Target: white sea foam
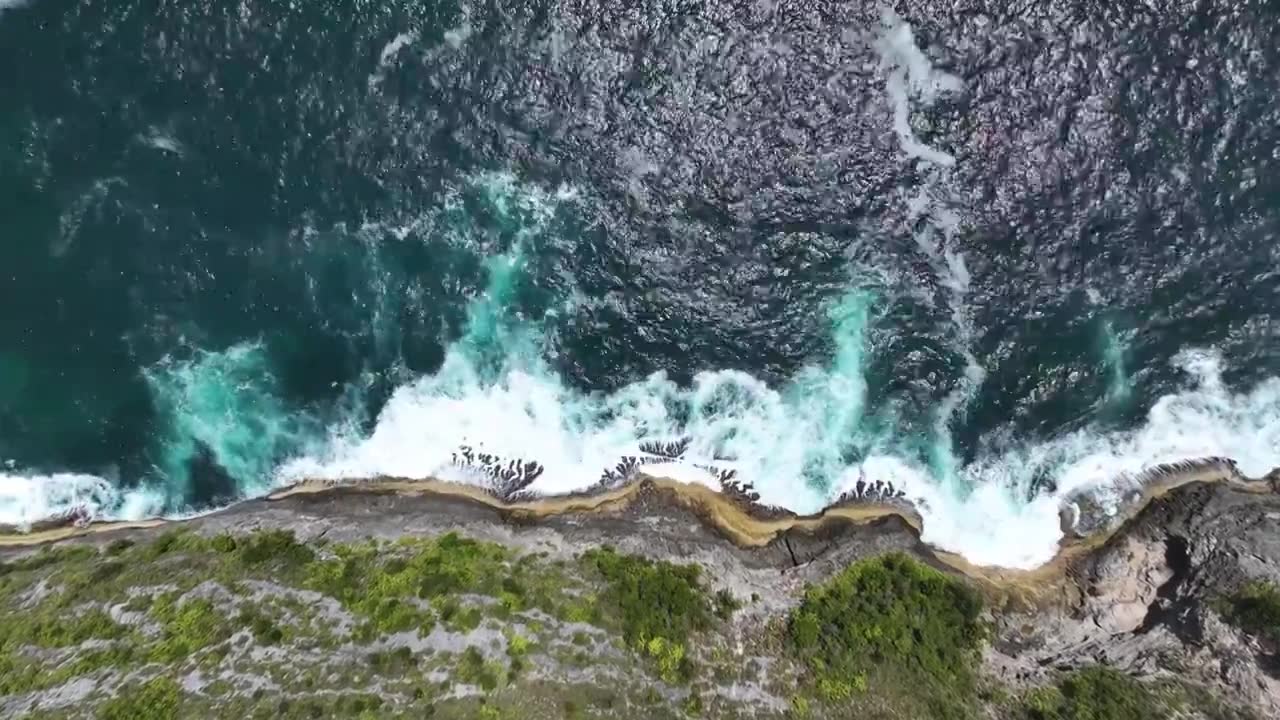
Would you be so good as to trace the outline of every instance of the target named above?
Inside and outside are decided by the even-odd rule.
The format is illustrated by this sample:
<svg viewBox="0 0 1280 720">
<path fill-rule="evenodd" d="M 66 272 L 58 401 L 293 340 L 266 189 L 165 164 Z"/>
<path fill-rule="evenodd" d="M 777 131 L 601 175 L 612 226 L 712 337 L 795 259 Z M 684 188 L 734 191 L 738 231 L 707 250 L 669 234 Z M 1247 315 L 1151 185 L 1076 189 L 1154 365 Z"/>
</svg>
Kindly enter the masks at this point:
<svg viewBox="0 0 1280 720">
<path fill-rule="evenodd" d="M 401 51 L 405 48 L 418 40 L 418 34 L 415 30 L 398 34 L 383 47 L 380 53 L 376 70 L 369 77 L 367 82 L 370 89 L 376 88 L 385 78 L 386 71 L 392 67 Z"/>
<path fill-rule="evenodd" d="M 1224 359 L 1210 351 L 1187 351 L 1173 360 L 1186 374 L 1186 387 L 1155 402 L 1142 425 L 1124 433 L 1089 427 L 1043 441 L 998 445 L 992 438 L 976 459 L 964 464 L 951 449 L 950 419 L 967 394 L 982 385 L 981 367 L 969 351 L 969 318 L 963 307 L 970 280 L 963 258 L 950 243 L 962 220 L 948 205 L 950 154 L 919 142 L 909 125 L 911 108 L 960 89 L 957 79 L 933 69 L 904 22 L 887 14 L 880 47 L 894 127 L 904 153 L 925 167 L 926 184 L 905 200 L 910 218 L 927 218 L 929 227 L 915 238 L 947 292 L 960 352 L 968 359 L 964 389 L 945 399 L 928 439 L 867 407 L 866 332 L 881 298 L 857 284 L 828 309 L 834 352 L 777 387 L 737 370 L 707 370 L 682 387 L 660 373 L 607 393 L 584 393 L 567 385 L 544 359 L 546 328 L 509 310 L 522 269 L 522 247 L 547 231 L 559 205 L 577 198 L 571 187 L 549 193 L 522 185 L 510 174 L 483 175 L 474 182 L 494 212 L 518 225 L 515 246 L 503 254 L 464 236 L 449 239 L 489 258 L 489 289 L 473 302 L 466 334 L 450 346 L 441 369 L 396 389 L 367 433 L 355 422 L 334 423 L 321 443 L 308 438 L 313 423 L 287 420 L 297 412 L 277 400 L 262 346 L 252 343 L 157 364 L 145 376 L 169 431 L 160 434 L 162 469 L 173 483 L 197 447 L 202 447 L 250 493 L 304 478 L 440 477 L 461 482 L 483 482 L 483 477 L 452 462 L 463 444 L 507 459 L 537 461 L 546 469 L 529 489 L 555 495 L 589 488 L 624 455 L 639 455 L 642 441 L 688 438 L 690 444 L 680 463 L 644 461 L 647 473 L 718 486 L 707 466 L 733 470 L 760 493 L 762 502 L 802 512 L 817 511 L 862 479 L 887 481 L 904 491 L 923 516 L 925 540 L 981 564 L 1031 568 L 1052 558 L 1060 537 L 1057 512 L 1064 497 L 1089 489 L 1105 502 L 1132 486 L 1134 476 L 1159 463 L 1209 456 L 1233 457 L 1247 474 L 1260 475 L 1280 464 L 1280 377 L 1235 394 L 1222 381 Z M 27 474 L 11 466 L 0 473 L 0 524 L 25 524 L 78 509 L 100 517 L 138 518 L 164 510 L 165 493 L 154 489 L 126 490 L 99 476 L 71 474 Z M 390 233 L 403 242 L 432 223 L 417 220 Z M 385 67 L 411 38 L 395 38 L 381 55 Z M 1036 495 L 1031 489 L 1048 479 L 1056 490 Z M 462 202 L 445 202 L 444 214 L 464 211 Z M 301 454 L 272 467 L 288 453 Z"/>
<path fill-rule="evenodd" d="M 881 67 L 886 73 L 886 91 L 891 105 L 894 131 L 898 135 L 902 149 L 910 157 L 944 167 L 952 166 L 956 160 L 951 154 L 931 147 L 917 138 L 910 124 L 910 114 L 913 101 L 927 107 L 943 95 L 959 92 L 963 88 L 961 80 L 953 75 L 935 70 L 927 56 L 915 43 L 912 28 L 891 10 L 884 7 L 881 18 L 882 32 L 876 44 L 881 60 Z"/>
<path fill-rule="evenodd" d="M 477 187 L 496 212 L 521 226 L 514 247 L 488 261 L 489 285 L 472 303 L 465 334 L 450 346 L 441 369 L 401 386 L 384 405 L 368 433 L 355 422 L 331 424 L 322 443 L 310 438 L 311 426 L 278 400 L 261 344 L 240 344 L 218 353 L 196 352 L 181 361 L 166 358 L 146 374 L 169 431 L 157 434 L 168 473 L 176 477 L 198 443 L 227 471 L 240 474 L 246 494 L 303 478 L 439 477 L 467 483 L 484 479 L 452 462 L 462 444 L 512 460 L 536 460 L 546 469 L 529 489 L 554 495 L 589 488 L 624 455 L 638 455 L 642 441 L 688 438 L 689 447 L 680 463 L 647 462 L 647 473 L 718 486 L 707 466 L 733 470 L 760 493 L 762 502 L 810 513 L 831 502 L 859 479 L 888 481 L 905 492 L 924 518 L 924 540 L 983 564 L 1031 568 L 1052 558 L 1060 537 L 1057 513 L 1062 498 L 1088 488 L 1105 500 L 1132 486 L 1134 476 L 1159 463 L 1208 456 L 1234 457 L 1246 473 L 1260 475 L 1280 464 L 1280 377 L 1235 394 L 1222 383 L 1224 359 L 1209 351 L 1184 352 L 1174 360 L 1188 378 L 1184 389 L 1156 401 L 1142 426 L 1125 433 L 1089 427 L 1052 439 L 987 450 L 966 465 L 954 455 L 945 424 L 923 439 L 867 406 L 867 342 L 882 300 L 874 283 L 861 282 L 828 307 L 833 352 L 777 387 L 737 370 L 710 370 L 681 386 L 659 373 L 608 393 L 585 393 L 566 385 L 544 358 L 548 333 L 539 321 L 518 314 L 515 299 L 524 272 L 522 248 L 550 230 L 557 206 L 577 197 L 569 188 L 550 193 L 528 189 L 504 174 L 479 177 Z M 0 522 L 20 525 L 80 508 L 100 517 L 135 518 L 161 511 L 165 493 L 149 490 L 120 491 L 113 482 L 87 475 L 33 475 L 10 467 L 0 474 Z M 1057 489 L 1051 493 L 1031 493 L 1037 482 L 1048 479 Z"/>
<path fill-rule="evenodd" d="M 764 502 L 807 513 L 826 505 L 860 478 L 885 480 L 904 490 L 924 516 L 924 540 L 981 564 L 1030 569 L 1051 559 L 1061 538 L 1057 515 L 1061 499 L 1077 490 L 1092 489 L 1103 501 L 1132 486 L 1133 477 L 1159 463 L 1209 456 L 1236 457 L 1245 473 L 1261 474 L 1280 464 L 1280 378 L 1269 381 L 1244 394 L 1230 394 L 1220 382 L 1220 361 L 1211 354 L 1191 353 L 1178 357 L 1193 379 L 1187 390 L 1159 399 L 1137 431 L 1107 434 L 1085 429 L 1050 441 L 982 457 L 958 470 L 957 482 L 947 483 L 915 456 L 894 450 L 895 438 L 878 440 L 881 449 L 853 465 L 829 468 L 837 482 L 825 488 L 802 480 L 818 466 L 837 462 L 837 450 L 862 431 L 857 421 L 858 379 L 815 370 L 806 381 L 780 391 L 737 371 L 706 372 L 682 389 L 659 374 L 608 395 L 584 395 L 567 389 L 552 376 L 515 370 L 486 385 L 460 353 L 452 353 L 440 372 L 399 390 L 384 409 L 371 435 L 338 437 L 329 453 L 292 462 L 282 469 L 282 478 L 442 477 L 463 481 L 476 481 L 449 462 L 460 444 L 509 458 L 538 460 L 547 470 L 530 489 L 555 495 L 588 488 L 622 455 L 635 454 L 642 439 L 690 437 L 685 463 L 650 465 L 649 473 L 713 485 L 713 478 L 697 465 L 710 464 L 737 470 L 739 478 L 753 484 Z M 1058 490 L 1028 499 L 1030 485 L 1037 476 L 1051 477 Z"/>
<path fill-rule="evenodd" d="M 972 312 L 967 300 L 971 278 L 964 255 L 955 245 L 962 218 L 954 208 L 951 172 L 956 160 L 950 153 L 928 146 L 916 137 L 910 123 L 913 106 L 928 107 L 943 96 L 961 92 L 964 84 L 958 77 L 936 69 L 924 51 L 916 45 L 911 25 L 889 8 L 882 6 L 880 33 L 875 43 L 882 71 L 886 73 L 886 94 L 892 113 L 892 125 L 905 156 L 916 161 L 922 180 L 914 193 L 904 197 L 909 222 L 925 221 L 910 230 L 917 246 L 927 258 L 934 276 L 947 295 L 954 352 L 964 359 L 965 370 L 953 390 L 939 403 L 934 419 L 934 429 L 941 446 L 935 454 L 942 458 L 954 458 L 950 438 L 950 425 L 979 390 L 986 377 L 986 370 L 972 351 L 974 333 Z M 947 468 L 945 480 L 950 481 L 955 468 Z"/>
<path fill-rule="evenodd" d="M 185 149 L 182 143 L 171 135 L 158 128 L 152 127 L 144 134 L 139 136 L 139 141 L 143 144 L 154 149 L 180 156 L 185 155 Z"/>
<path fill-rule="evenodd" d="M 565 385 L 540 357 L 541 330 L 524 320 L 504 317 L 504 307 L 521 267 L 518 251 L 490 262 L 490 287 L 474 304 L 466 336 L 453 345 L 441 370 L 398 389 L 383 409 L 371 434 L 347 429 L 335 434 L 327 451 L 290 462 L 280 470 L 281 482 L 304 478 L 441 477 L 467 483 L 484 479 L 453 464 L 454 453 L 464 445 L 511 460 L 535 460 L 546 470 L 529 489 L 548 495 L 588 489 L 624 455 L 638 455 L 641 441 L 689 438 L 689 447 L 681 463 L 651 463 L 648 473 L 716 486 L 705 465 L 734 470 L 760 493 L 762 502 L 808 513 L 825 506 L 860 479 L 888 481 L 905 492 L 923 515 L 925 540 L 982 564 L 1029 568 L 1051 559 L 1061 538 L 1057 512 L 1064 497 L 1089 489 L 1105 504 L 1133 486 L 1135 476 L 1157 464 L 1207 456 L 1236 457 L 1245 473 L 1261 474 L 1280 464 L 1280 379 L 1268 381 L 1243 394 L 1232 394 L 1221 381 L 1223 360 L 1212 352 L 1183 352 L 1174 362 L 1187 373 L 1185 389 L 1157 400 L 1142 427 L 1122 434 L 1087 428 L 1042 442 L 985 452 L 966 465 L 953 455 L 948 425 L 939 422 L 927 448 L 866 409 L 865 342 L 878 298 L 874 291 L 852 290 L 829 308 L 835 352 L 824 364 L 805 368 L 783 387 L 772 387 L 749 374 L 730 370 L 703 371 L 683 388 L 659 373 L 609 394 L 579 392 Z M 525 193 L 505 175 L 488 182 L 494 205 L 546 220 L 555 204 L 573 194 Z M 1043 480 L 1053 481 L 1054 492 L 1036 494 L 1032 490 Z M 483 358 L 502 357 L 500 367 L 486 367 Z"/>
<path fill-rule="evenodd" d="M 1221 382 L 1223 359 L 1211 352 L 1183 352 L 1174 362 L 1187 373 L 1185 389 L 1157 400 L 1142 427 L 1121 434 L 1088 427 L 1050 440 L 984 452 L 967 465 L 954 455 L 947 423 L 936 424 L 928 447 L 866 408 L 865 345 L 878 298 L 874 290 L 852 290 L 828 309 L 835 353 L 824 363 L 805 368 L 783 386 L 773 387 L 746 373 L 730 370 L 706 371 L 681 387 L 659 373 L 608 394 L 579 392 L 567 386 L 541 358 L 543 330 L 526 318 L 508 317 L 504 312 L 522 267 L 518 250 L 490 261 L 490 287 L 473 303 L 467 334 L 451 347 L 441 370 L 398 389 L 382 410 L 371 434 L 348 427 L 334 434 L 327 450 L 285 464 L 278 475 L 281 483 L 304 478 L 440 477 L 463 482 L 484 482 L 484 478 L 453 464 L 454 454 L 464 445 L 511 460 L 537 460 L 546 470 L 529 489 L 548 495 L 588 489 L 624 455 L 638 455 L 642 441 L 688 438 L 690 445 L 681 463 L 650 463 L 648 473 L 717 486 L 706 466 L 731 469 L 760 493 L 762 502 L 808 513 L 825 506 L 860 479 L 888 481 L 905 492 L 923 515 L 925 540 L 982 564 L 1028 568 L 1051 559 L 1061 537 L 1057 512 L 1064 497 L 1089 489 L 1105 504 L 1133 486 L 1135 476 L 1157 464 L 1207 456 L 1233 456 L 1246 473 L 1261 474 L 1280 464 L 1280 378 L 1233 395 Z M 532 222 L 529 238 L 542 230 L 557 205 L 574 193 L 527 192 L 509 176 L 492 176 L 483 185 L 493 206 Z M 1049 479 L 1055 492 L 1036 494 L 1032 489 Z"/>
<path fill-rule="evenodd" d="M 236 485 L 231 490 L 250 497 L 273 488 L 275 465 L 291 452 L 304 452 L 310 439 L 321 436 L 321 428 L 311 416 L 279 401 L 274 378 L 261 343 L 240 343 L 219 352 L 196 351 L 181 360 L 167 356 L 143 372 L 161 428 L 152 438 L 153 473 L 135 488 L 123 489 L 110 479 L 86 473 L 24 473 L 12 462 L 0 474 L 0 524 L 28 525 L 39 520 L 73 514 L 99 519 L 137 519 L 163 513 L 175 517 L 173 499 L 187 497 L 193 490 L 189 463 L 203 452 Z"/>
<path fill-rule="evenodd" d="M 25 527 L 41 520 L 63 516 L 72 511 L 91 518 L 139 519 L 157 514 L 163 509 L 163 499 L 159 494 L 145 490 L 127 491 L 123 492 L 107 479 L 92 475 L 71 473 L 39 474 L 23 474 L 16 472 L 0 473 L 0 524 Z"/>
</svg>

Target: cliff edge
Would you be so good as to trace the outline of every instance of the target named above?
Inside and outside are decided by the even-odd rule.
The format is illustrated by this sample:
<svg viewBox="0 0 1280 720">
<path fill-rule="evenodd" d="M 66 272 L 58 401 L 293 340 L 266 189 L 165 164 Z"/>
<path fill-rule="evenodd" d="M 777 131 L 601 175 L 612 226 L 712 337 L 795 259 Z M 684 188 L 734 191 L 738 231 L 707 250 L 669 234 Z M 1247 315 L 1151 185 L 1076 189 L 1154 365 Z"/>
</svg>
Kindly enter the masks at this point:
<svg viewBox="0 0 1280 720">
<path fill-rule="evenodd" d="M 188 521 L 47 528 L 5 540 L 0 563 L 0 715 L 7 717 L 801 718 L 979 718 L 1054 720 L 1148 717 L 1253 718 L 1280 717 L 1280 498 L 1266 484 L 1222 479 L 1165 486 L 1107 528 L 1065 543 L 1055 562 L 1030 572 L 976 568 L 921 543 L 917 518 L 893 504 L 847 503 L 806 518 L 751 507 L 749 499 L 650 479 L 590 497 L 513 504 L 457 487 L 389 482 L 359 487 L 304 486 Z"/>
</svg>

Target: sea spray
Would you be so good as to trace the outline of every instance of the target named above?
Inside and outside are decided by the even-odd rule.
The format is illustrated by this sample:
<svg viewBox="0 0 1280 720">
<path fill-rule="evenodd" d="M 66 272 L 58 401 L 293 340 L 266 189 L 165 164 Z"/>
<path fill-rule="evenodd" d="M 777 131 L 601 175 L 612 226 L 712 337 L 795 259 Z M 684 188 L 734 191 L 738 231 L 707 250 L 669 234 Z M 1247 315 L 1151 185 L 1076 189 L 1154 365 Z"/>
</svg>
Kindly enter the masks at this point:
<svg viewBox="0 0 1280 720">
<path fill-rule="evenodd" d="M 41 474 L 12 472 L 15 468 L 10 471 L 0 471 L 0 525 L 23 528 L 44 520 L 60 518 L 75 513 L 80 518 L 103 517 L 116 517 L 124 519 L 138 519 L 161 512 L 164 506 L 163 497 L 153 492 L 141 491 L 123 491 L 111 481 L 105 478 L 86 474 L 68 473 Z"/>
<path fill-rule="evenodd" d="M 982 564 L 1031 567 L 1051 559 L 1060 535 L 1056 512 L 1063 498 L 1083 489 L 1105 503 L 1131 487 L 1135 477 L 1155 464 L 1209 455 L 1235 457 L 1246 473 L 1261 474 L 1280 462 L 1280 379 L 1268 380 L 1243 393 L 1229 392 L 1221 378 L 1225 360 L 1211 351 L 1184 352 L 1174 359 L 1188 380 L 1185 389 L 1158 399 L 1138 429 L 1110 433 L 1092 425 L 1042 441 L 986 435 L 971 459 L 957 457 L 947 424 L 919 423 L 891 394 L 872 404 L 867 364 L 878 351 L 875 330 L 899 298 L 886 290 L 875 267 L 851 274 L 847 288 L 826 302 L 829 339 L 790 380 L 774 386 L 743 370 L 715 369 L 698 372 L 684 385 L 659 372 L 608 393 L 583 391 L 566 384 L 547 357 L 559 303 L 543 302 L 543 313 L 528 312 L 526 300 L 540 291 L 531 259 L 554 239 L 556 205 L 573 199 L 573 193 L 530 190 L 506 176 L 496 176 L 481 193 L 484 209 L 446 205 L 443 227 L 463 228 L 466 212 L 494 212 L 496 235 L 458 235 L 449 241 L 462 252 L 499 251 L 478 260 L 486 281 L 466 307 L 463 327 L 447 348 L 440 367 L 398 386 L 369 424 L 353 412 L 317 413 L 281 400 L 267 348 L 254 342 L 166 357 L 145 372 L 159 416 L 155 474 L 126 484 L 90 475 L 48 474 L 11 467 L 0 485 L 0 523 L 26 523 L 80 508 L 102 517 L 131 518 L 182 511 L 191 462 L 205 449 L 242 497 L 305 478 L 435 477 L 482 484 L 487 479 L 454 461 L 463 446 L 511 460 L 537 462 L 544 470 L 527 489 L 534 494 L 557 494 L 593 488 L 623 456 L 641 456 L 639 471 L 717 487 L 713 468 L 730 470 L 760 493 L 761 502 L 807 513 L 819 509 L 861 480 L 889 482 L 921 511 L 926 540 Z M 643 453 L 644 443 L 685 441 L 676 461 Z"/>
<path fill-rule="evenodd" d="M 1105 411 L 1115 412 L 1125 408 L 1132 395 L 1132 379 L 1129 373 L 1127 361 L 1128 347 L 1127 339 L 1122 332 L 1118 331 L 1114 322 L 1109 318 L 1101 323 L 1101 354 L 1107 377 L 1107 391 L 1101 407 Z"/>
<path fill-rule="evenodd" d="M 955 157 L 918 139 L 911 125 L 912 108 L 928 108 L 942 98 L 960 94 L 965 89 L 959 77 L 936 69 L 925 52 L 916 45 L 912 26 L 888 7 L 881 7 L 879 33 L 874 43 L 885 78 L 885 95 L 891 111 L 891 124 L 905 159 L 914 162 L 921 179 L 913 195 L 904 198 L 913 238 L 945 292 L 944 301 L 950 310 L 951 333 L 955 336 L 953 351 L 964 361 L 964 371 L 954 387 L 936 407 L 932 440 L 927 447 L 929 462 L 941 482 L 949 484 L 948 493 L 965 494 L 969 487 L 952 484 L 959 472 L 951 428 L 984 381 L 987 372 L 973 352 L 974 331 L 972 311 L 968 304 L 971 279 L 964 255 L 958 248 L 957 238 L 962 219 L 954 208 L 956 194 L 951 175 Z"/>
<path fill-rule="evenodd" d="M 1220 381 L 1221 361 L 1210 353 L 1184 353 L 1176 360 L 1193 382 L 1186 391 L 1162 398 L 1149 413 L 1146 425 L 1132 432 L 1109 433 L 1090 427 L 1039 443 L 986 447 L 968 464 L 953 456 L 937 461 L 952 445 L 945 436 L 925 442 L 900 432 L 892 407 L 867 408 L 866 360 L 868 328 L 880 317 L 874 285 L 848 291 L 828 307 L 832 338 L 830 357 L 804 368 L 778 390 L 746 373 L 728 370 L 699 372 L 685 388 L 659 373 L 609 394 L 583 393 L 569 388 L 537 352 L 545 329 L 506 308 L 522 278 L 518 251 L 489 261 L 489 289 L 471 306 L 466 333 L 450 350 L 442 369 L 398 390 L 384 408 L 371 435 L 337 437 L 328 453 L 287 464 L 281 473 L 287 478 L 443 477 L 465 482 L 483 482 L 483 478 L 460 471 L 453 459 L 460 446 L 545 467 L 530 491 L 554 495 L 591 488 L 620 457 L 640 455 L 643 443 L 685 438 L 688 444 L 679 462 L 656 462 L 642 469 L 652 474 L 716 486 L 707 466 L 728 467 L 760 493 L 762 502 L 802 512 L 815 511 L 861 480 L 890 482 L 918 507 L 925 521 L 925 539 L 983 564 L 1030 568 L 1051 559 L 1061 535 L 1056 516 L 1062 499 L 1080 490 L 1090 490 L 1104 504 L 1119 497 L 1143 470 L 1164 462 L 1218 454 L 1240 458 L 1246 472 L 1259 473 L 1280 462 L 1280 380 L 1266 382 L 1245 395 L 1230 395 Z"/>
<path fill-rule="evenodd" d="M 1224 359 L 1212 351 L 1184 351 L 1173 362 L 1186 374 L 1186 388 L 1156 400 L 1141 427 L 1110 433 L 1092 425 L 1038 442 L 996 435 L 984 438 L 973 459 L 955 458 L 942 427 L 912 421 L 893 397 L 870 404 L 867 359 L 880 350 L 872 340 L 896 298 L 878 283 L 875 271 L 851 276 L 849 287 L 826 304 L 830 340 L 791 380 L 775 387 L 742 370 L 706 370 L 680 385 L 660 372 L 605 394 L 569 387 L 546 358 L 555 312 L 527 313 L 520 304 L 537 280 L 527 258 L 542 236 L 527 229 L 509 233 L 507 248 L 482 262 L 487 282 L 466 308 L 464 328 L 448 348 L 440 368 L 398 387 L 369 425 L 340 413 L 319 417 L 279 399 L 266 349 L 256 342 L 162 360 L 146 372 L 164 421 L 158 433 L 157 473 L 129 490 L 100 477 L 7 469 L 0 493 L 0 523 L 26 523 L 81 507 L 104 517 L 134 518 L 156 512 L 175 513 L 172 499 L 197 448 L 204 445 L 244 495 L 304 478 L 442 477 L 463 482 L 485 481 L 453 460 L 463 445 L 514 460 L 538 462 L 545 470 L 528 489 L 535 494 L 556 494 L 590 489 L 623 455 L 641 456 L 644 442 L 688 441 L 677 462 L 649 457 L 644 472 L 717 486 L 709 467 L 731 469 L 760 493 L 762 502 L 802 512 L 816 511 L 861 480 L 890 482 L 917 506 L 924 520 L 924 539 L 982 564 L 1031 567 L 1051 559 L 1060 535 L 1056 516 L 1061 499 L 1085 489 L 1104 502 L 1132 487 L 1133 479 L 1154 464 L 1210 455 L 1236 458 L 1246 474 L 1263 474 L 1280 461 L 1280 379 L 1270 379 L 1245 392 L 1231 392 L 1222 380 Z M 307 437 L 323 423 L 325 440 Z M 242 434 L 233 419 L 255 431 Z"/>
<path fill-rule="evenodd" d="M 1026 33 L 1025 17 L 987 18 L 915 8 L 911 20 L 867 7 L 855 12 L 868 35 L 798 25 L 774 12 L 749 23 L 700 5 L 662 42 L 631 38 L 607 8 L 500 17 L 480 6 L 440 14 L 429 4 L 327 7 L 301 15 L 265 5 L 246 22 L 216 4 L 140 15 L 124 5 L 81 3 L 71 13 L 45 2 L 0 18 L 11 57 L 28 61 L 3 114 L 7 237 L 0 250 L 0 293 L 23 312 L 5 314 L 0 379 L 0 522 L 66 514 L 114 517 L 183 513 L 305 477 L 436 476 L 488 485 L 493 467 L 519 468 L 531 494 L 585 490 L 642 471 L 715 486 L 728 473 L 757 487 L 763 502 L 814 511 L 859 482 L 891 481 L 924 515 L 926 539 L 978 562 L 1029 567 L 1053 555 L 1059 505 L 1085 491 L 1106 507 L 1156 462 L 1227 454 L 1256 476 L 1279 462 L 1272 342 L 1245 332 L 1275 313 L 1265 159 L 1277 124 L 1265 91 L 1275 68 L 1249 53 L 1259 22 L 1187 52 L 1206 58 L 1195 70 L 1227 91 L 1188 110 L 1132 58 L 1131 36 L 1086 11 L 1068 34 Z M 1190 174 L 1206 134 L 1233 138 L 1251 128 Z M 1081 313 L 1072 294 L 1088 283 L 1106 287 L 1108 299 Z M 77 53 L 60 53 L 33 30 L 56 25 Z M 155 103 L 128 102 L 131 76 L 147 76 Z M 190 82 L 215 65 L 225 93 Z M 143 44 L 104 43 L 102 32 L 141 37 Z M 1114 339 L 1091 324 L 1114 319 Z"/>
<path fill-rule="evenodd" d="M 156 434 L 156 482 L 161 483 L 172 508 L 188 503 L 227 502 L 235 498 L 258 494 L 272 487 L 273 470 L 290 455 L 305 451 L 309 443 L 320 436 L 321 424 L 303 408 L 290 407 L 280 399 L 276 378 L 265 347 L 259 343 L 242 343 L 216 353 L 199 349 L 183 360 L 168 356 L 145 371 L 144 376 L 152 394 L 160 430 Z M 201 463 L 205 464 L 203 482 L 193 483 L 193 470 Z M 215 472 L 220 478 L 206 477 Z"/>
</svg>

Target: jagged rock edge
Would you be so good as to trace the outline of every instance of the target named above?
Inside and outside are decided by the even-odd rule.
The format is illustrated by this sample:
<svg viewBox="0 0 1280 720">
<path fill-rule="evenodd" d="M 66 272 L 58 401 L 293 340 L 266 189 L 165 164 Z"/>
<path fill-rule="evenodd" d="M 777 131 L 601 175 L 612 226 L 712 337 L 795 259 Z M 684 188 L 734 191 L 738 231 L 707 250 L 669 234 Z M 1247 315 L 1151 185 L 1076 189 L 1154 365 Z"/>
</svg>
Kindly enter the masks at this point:
<svg viewBox="0 0 1280 720">
<path fill-rule="evenodd" d="M 719 477 L 720 490 L 634 472 L 624 477 L 604 479 L 586 490 L 556 496 L 538 496 L 526 491 L 532 480 L 509 482 L 499 476 L 493 484 L 471 485 L 440 480 L 382 477 L 363 480 L 308 480 L 278 489 L 260 499 L 271 503 L 301 494 L 334 493 L 384 493 L 445 496 L 479 503 L 494 509 L 510 522 L 529 523 L 544 517 L 624 509 L 642 496 L 678 504 L 693 512 L 707 526 L 742 548 L 759 547 L 782 540 L 791 532 L 817 533 L 843 523 L 869 524 L 897 518 L 919 538 L 924 521 L 901 492 L 886 483 L 867 483 L 859 495 L 856 486 L 816 513 L 802 515 L 780 507 L 760 503 L 753 486 L 732 476 Z M 1141 497 L 1096 532 L 1080 533 L 1064 525 L 1065 534 L 1057 557 L 1038 570 L 1020 572 L 974 566 L 958 555 L 922 544 L 923 548 L 939 562 L 972 577 L 1002 580 L 1062 565 L 1060 561 L 1074 549 L 1097 546 L 1143 510 L 1152 499 L 1180 486 L 1197 483 L 1228 482 L 1255 492 L 1280 492 L 1280 467 L 1260 479 L 1243 475 L 1234 459 L 1211 457 L 1158 465 L 1128 477 Z M 0 526 L 0 546 L 32 546 L 98 531 L 185 522 L 158 518 L 135 521 L 83 521 L 77 516 L 47 520 L 27 530 Z M 498 467 L 516 467 L 509 461 L 490 455 Z"/>
</svg>

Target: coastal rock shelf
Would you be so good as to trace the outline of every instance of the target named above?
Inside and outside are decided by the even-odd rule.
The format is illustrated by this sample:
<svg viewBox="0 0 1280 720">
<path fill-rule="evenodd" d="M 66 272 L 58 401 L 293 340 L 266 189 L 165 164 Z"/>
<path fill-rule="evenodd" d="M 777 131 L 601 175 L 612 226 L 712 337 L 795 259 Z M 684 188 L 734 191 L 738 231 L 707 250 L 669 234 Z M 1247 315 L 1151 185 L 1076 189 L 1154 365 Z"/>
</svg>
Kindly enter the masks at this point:
<svg viewBox="0 0 1280 720">
<path fill-rule="evenodd" d="M 308 716 L 419 717 L 430 706 L 436 717 L 551 718 L 571 717 L 678 718 L 994 717 L 1003 720 L 1112 717 L 1265 718 L 1280 715 L 1280 682 L 1274 670 L 1280 626 L 1257 607 L 1280 609 L 1280 498 L 1269 484 L 1230 476 L 1233 464 L 1214 461 L 1167 468 L 1125 517 L 1097 533 L 1065 541 L 1056 560 L 1031 572 L 978 567 L 921 543 L 918 517 L 896 505 L 847 498 L 818 515 L 803 517 L 753 504 L 749 495 L 648 478 L 584 496 L 505 501 L 479 488 L 433 481 L 384 480 L 344 486 L 311 482 L 188 521 L 47 528 L 3 539 L 0 599 L 21 622 L 8 629 L 0 715 L 90 718 L 151 692 L 174 710 L 170 717 Z M 949 680 L 911 675 L 918 659 L 906 656 L 871 663 L 849 647 L 807 644 L 810 622 L 886 623 L 875 614 L 959 613 L 946 624 L 981 622 L 991 630 L 932 639 L 967 668 Z M 1088 715 L 1070 699 L 1083 688 L 1137 715 Z M 880 607 L 858 584 L 883 582 L 901 589 L 892 597 L 921 607 Z M 235 619 L 224 634 L 214 624 L 192 637 L 205 616 Z M 630 617 L 654 602 L 657 620 Z M 853 675 L 823 675 L 833 661 Z"/>
<path fill-rule="evenodd" d="M 687 439 L 672 442 L 641 444 L 642 456 L 622 456 L 614 468 L 603 471 L 600 482 L 586 490 L 560 496 L 541 496 L 529 491 L 529 485 L 546 471 L 538 461 L 503 457 L 462 445 L 451 460 L 455 468 L 472 472 L 471 482 L 385 477 L 354 480 L 307 480 L 272 492 L 265 499 L 277 500 L 295 495 L 325 492 L 411 493 L 465 497 L 520 516 L 537 516 L 582 511 L 626 501 L 642 488 L 655 485 L 697 509 L 704 519 L 736 539 L 744 539 L 738 528 L 755 526 L 749 545 L 778 530 L 771 525 L 811 524 L 830 516 L 846 516 L 863 520 L 894 515 L 920 531 L 925 521 L 902 489 L 880 479 L 860 479 L 818 514 L 800 515 L 787 509 L 762 503 L 758 491 L 731 471 L 705 466 L 718 485 L 718 492 L 706 486 L 679 482 L 646 473 L 641 468 L 659 469 L 662 463 L 680 461 L 688 447 Z M 1214 457 L 1159 465 L 1116 483 L 1121 488 L 1104 502 L 1089 490 L 1064 497 L 1058 514 L 1063 536 L 1062 549 L 1111 532 L 1153 498 L 1184 484 L 1226 482 L 1249 491 L 1268 492 L 1280 487 L 1280 469 L 1260 479 L 1245 476 L 1232 459 Z M 153 525 L 166 521 L 154 518 L 137 522 L 96 522 L 86 511 L 76 509 L 25 528 L 0 526 L 0 544 L 24 544 L 120 526 Z"/>
</svg>

